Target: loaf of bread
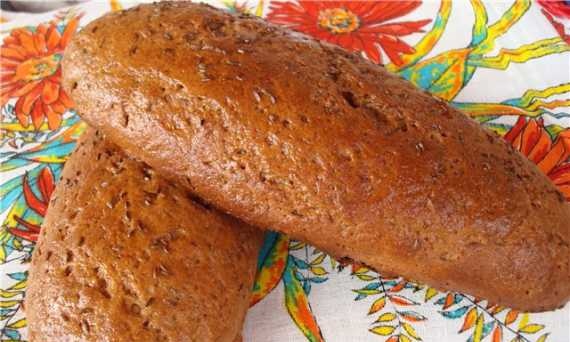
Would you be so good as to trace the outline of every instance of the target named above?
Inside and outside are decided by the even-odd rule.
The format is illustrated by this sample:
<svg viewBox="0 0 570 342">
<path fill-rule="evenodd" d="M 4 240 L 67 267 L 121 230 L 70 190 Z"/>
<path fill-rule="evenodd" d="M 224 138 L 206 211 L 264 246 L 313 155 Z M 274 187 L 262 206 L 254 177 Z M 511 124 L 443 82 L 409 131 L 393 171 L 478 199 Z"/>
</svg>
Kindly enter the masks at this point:
<svg viewBox="0 0 570 342">
<path fill-rule="evenodd" d="M 337 257 L 350 257 L 383 272 L 393 273 L 443 289 L 460 291 L 522 310 L 537 311 L 561 307 L 570 297 L 570 206 L 540 170 L 497 137 L 455 109 L 356 54 L 248 16 L 238 16 L 206 6 L 182 2 L 145 5 L 105 16 L 89 24 L 76 36 L 66 52 L 63 63 L 64 83 L 84 119 L 104 132 L 113 142 L 213 205 L 253 225 L 273 228 L 311 243 Z"/>
<path fill-rule="evenodd" d="M 244 316 L 248 306 L 256 268 L 256 258 L 261 242 L 261 232 L 197 202 L 185 191 L 164 180 L 146 165 L 128 158 L 121 152 L 92 131 L 86 134 L 65 166 L 62 178 L 53 196 L 33 258 L 25 306 L 30 330 L 30 341 L 119 342 L 148 341 L 173 342 L 234 342 L 241 331 Z"/>
</svg>

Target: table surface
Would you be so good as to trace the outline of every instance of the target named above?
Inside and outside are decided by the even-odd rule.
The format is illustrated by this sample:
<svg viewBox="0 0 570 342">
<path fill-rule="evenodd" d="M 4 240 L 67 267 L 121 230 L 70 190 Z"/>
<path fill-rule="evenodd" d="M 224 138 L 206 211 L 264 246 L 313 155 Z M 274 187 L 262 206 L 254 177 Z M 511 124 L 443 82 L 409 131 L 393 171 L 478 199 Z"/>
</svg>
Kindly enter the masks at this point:
<svg viewBox="0 0 570 342">
<path fill-rule="evenodd" d="M 209 3 L 229 10 L 249 12 L 358 52 L 425 89 L 449 101 L 488 128 L 503 136 L 517 149 L 537 163 L 544 158 L 555 156 L 560 162 L 543 170 L 570 201 L 570 6 L 561 2 L 436 0 L 422 2 L 380 1 L 361 3 L 346 1 L 324 2 L 305 2 L 257 0 L 222 0 Z M 391 342 L 426 341 L 570 341 L 570 304 L 556 311 L 528 314 L 493 305 L 467 295 L 437 291 L 429 286 L 407 282 L 399 278 L 386 278 L 358 264 L 343 264 L 309 245 L 273 233 L 268 236 L 262 253 L 255 294 L 257 302 L 249 311 L 244 329 L 244 341 L 387 341 Z M 0 187 L 2 227 L 0 231 L 0 324 L 2 341 L 26 341 L 26 324 L 22 301 L 26 289 L 27 269 L 48 201 L 65 161 L 85 127 L 73 109 L 73 103 L 59 86 L 61 53 L 75 31 L 106 12 L 132 6 L 134 1 L 86 1 L 79 5 L 41 14 L 3 12 L 1 16 L 2 52 Z M 360 29 L 376 27 L 377 35 L 363 35 Z"/>
</svg>

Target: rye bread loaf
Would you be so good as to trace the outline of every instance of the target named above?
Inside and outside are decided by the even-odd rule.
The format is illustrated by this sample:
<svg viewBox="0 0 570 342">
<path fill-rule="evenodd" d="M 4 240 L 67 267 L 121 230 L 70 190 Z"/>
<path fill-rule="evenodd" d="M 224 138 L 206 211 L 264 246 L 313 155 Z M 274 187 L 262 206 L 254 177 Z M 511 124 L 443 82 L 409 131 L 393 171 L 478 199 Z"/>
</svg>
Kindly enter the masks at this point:
<svg viewBox="0 0 570 342">
<path fill-rule="evenodd" d="M 142 163 L 131 160 L 92 131 L 87 133 L 65 166 L 62 177 L 53 196 L 33 258 L 25 306 L 30 330 L 30 341 L 116 342 L 151 341 L 233 342 L 240 333 L 245 313 L 249 305 L 250 293 L 256 269 L 256 258 L 261 242 L 262 233 L 230 217 L 195 202 L 186 191 L 167 182 Z"/>
<path fill-rule="evenodd" d="M 257 18 L 234 15 L 208 6 L 182 2 L 147 5 L 108 15 L 91 23 L 75 36 L 63 60 L 64 84 L 85 120 L 104 131 L 110 140 L 217 207 L 249 223 L 278 230 L 315 245 L 337 257 L 351 257 L 381 271 L 398 274 L 443 289 L 461 291 L 521 310 L 538 311 L 558 308 L 570 297 L 570 205 L 538 168 L 496 136 L 444 102 L 420 90 L 377 65 L 337 47 L 267 23 Z"/>
</svg>

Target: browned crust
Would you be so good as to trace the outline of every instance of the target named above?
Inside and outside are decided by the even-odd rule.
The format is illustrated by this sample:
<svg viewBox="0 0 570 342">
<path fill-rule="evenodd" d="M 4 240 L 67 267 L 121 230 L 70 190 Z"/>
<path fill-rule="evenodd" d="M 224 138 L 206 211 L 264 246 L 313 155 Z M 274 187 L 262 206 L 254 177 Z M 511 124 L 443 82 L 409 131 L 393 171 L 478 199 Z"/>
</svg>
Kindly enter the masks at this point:
<svg viewBox="0 0 570 342">
<path fill-rule="evenodd" d="M 349 256 L 384 271 L 403 275 L 442 289 L 461 291 L 523 310 L 537 311 L 558 308 L 570 298 L 570 208 L 558 191 L 535 166 L 495 136 L 453 108 L 376 65 L 336 47 L 268 24 L 257 18 L 237 17 L 204 5 L 167 3 L 143 6 L 104 17 L 89 24 L 70 45 L 63 62 L 64 82 L 85 119 L 105 132 L 115 143 L 218 207 L 256 226 L 271 227 L 312 243 L 334 255 Z"/>
<path fill-rule="evenodd" d="M 53 196 L 33 258 L 26 300 L 26 311 L 29 324 L 31 341 L 129 341 L 191 341 L 232 342 L 241 331 L 243 319 L 248 307 L 262 233 L 230 217 L 204 207 L 191 199 L 186 192 L 157 176 L 148 166 L 130 159 L 91 131 L 81 140 L 77 149 L 65 166 L 62 178 Z"/>
</svg>

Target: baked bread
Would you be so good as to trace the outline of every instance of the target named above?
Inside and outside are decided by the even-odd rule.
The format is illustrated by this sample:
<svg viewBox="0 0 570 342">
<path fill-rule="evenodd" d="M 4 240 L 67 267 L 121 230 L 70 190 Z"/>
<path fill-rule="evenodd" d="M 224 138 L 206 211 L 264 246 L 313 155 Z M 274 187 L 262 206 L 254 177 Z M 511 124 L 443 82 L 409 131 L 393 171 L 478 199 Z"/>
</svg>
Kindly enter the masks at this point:
<svg viewBox="0 0 570 342">
<path fill-rule="evenodd" d="M 129 158 L 92 131 L 83 136 L 77 149 L 65 166 L 62 177 L 53 196 L 33 258 L 25 306 L 29 325 L 30 341 L 82 341 L 105 342 L 160 341 L 233 342 L 240 333 L 245 313 L 249 305 L 250 293 L 256 270 L 256 258 L 261 242 L 261 232 L 199 203 L 185 192 L 156 175 L 152 169 Z"/>
<path fill-rule="evenodd" d="M 85 120 L 104 131 L 110 140 L 215 206 L 251 224 L 273 228 L 309 242 L 337 257 L 350 257 L 383 272 L 393 273 L 443 289 L 460 291 L 522 310 L 539 311 L 561 307 L 570 297 L 570 205 L 538 168 L 500 139 L 446 103 L 355 54 L 252 17 L 234 15 L 208 6 L 183 2 L 143 5 L 95 20 L 74 37 L 63 60 L 64 85 Z"/>
</svg>

